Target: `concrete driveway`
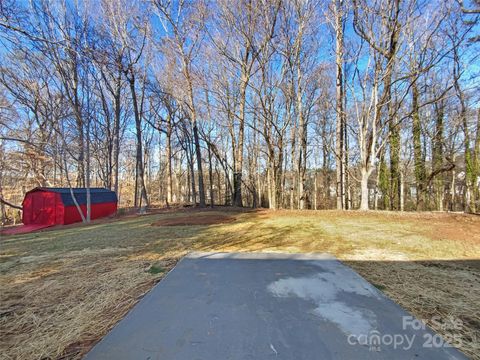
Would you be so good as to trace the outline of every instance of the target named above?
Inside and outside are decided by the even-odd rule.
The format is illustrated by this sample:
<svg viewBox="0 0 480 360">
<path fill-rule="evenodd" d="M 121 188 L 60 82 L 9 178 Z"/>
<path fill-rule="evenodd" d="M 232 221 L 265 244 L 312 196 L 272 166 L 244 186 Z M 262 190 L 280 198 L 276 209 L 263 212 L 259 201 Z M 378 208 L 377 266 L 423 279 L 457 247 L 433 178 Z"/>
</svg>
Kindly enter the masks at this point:
<svg viewBox="0 0 480 360">
<path fill-rule="evenodd" d="M 438 336 L 419 322 L 352 270 L 330 256 L 321 254 L 238 253 L 192 253 L 181 260 L 173 270 L 141 300 L 113 330 L 87 354 L 86 359 L 160 359 L 164 360 L 289 359 L 467 359 L 461 353 L 450 347 Z"/>
</svg>

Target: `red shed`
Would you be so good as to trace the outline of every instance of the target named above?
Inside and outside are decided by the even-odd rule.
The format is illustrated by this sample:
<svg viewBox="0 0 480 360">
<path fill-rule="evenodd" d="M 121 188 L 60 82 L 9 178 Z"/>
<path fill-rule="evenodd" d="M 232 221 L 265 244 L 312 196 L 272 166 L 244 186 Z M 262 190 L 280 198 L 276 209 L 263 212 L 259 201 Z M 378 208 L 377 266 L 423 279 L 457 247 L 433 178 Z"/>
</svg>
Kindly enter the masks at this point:
<svg viewBox="0 0 480 360">
<path fill-rule="evenodd" d="M 81 217 L 73 199 L 70 188 L 54 188 L 38 187 L 26 193 L 25 197 L 22 204 L 23 208 L 23 214 L 22 216 L 24 225 L 41 225 L 48 226 L 69 224 L 81 221 Z M 103 188 L 90 188 L 91 200 L 91 219 L 104 217 L 115 214 L 117 208 L 117 197 L 114 191 Z M 87 188 L 73 188 L 73 194 L 83 213 L 86 217 Z"/>
</svg>

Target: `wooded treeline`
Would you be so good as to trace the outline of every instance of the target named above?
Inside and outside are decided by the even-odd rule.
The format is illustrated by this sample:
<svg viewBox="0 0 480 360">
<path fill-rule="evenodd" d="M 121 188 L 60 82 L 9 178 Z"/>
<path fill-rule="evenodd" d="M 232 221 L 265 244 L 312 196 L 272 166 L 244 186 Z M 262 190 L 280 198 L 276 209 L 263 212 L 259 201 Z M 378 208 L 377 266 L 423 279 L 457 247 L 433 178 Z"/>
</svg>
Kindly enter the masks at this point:
<svg viewBox="0 0 480 360">
<path fill-rule="evenodd" d="M 12 203 L 19 205 L 25 191 L 35 186 L 78 187 L 107 187 L 118 192 L 121 206 L 137 207 L 141 212 L 150 205 L 191 204 L 303 209 L 361 209 L 478 211 L 480 204 L 479 2 L 403 0 L 177 0 L 25 1 L 2 0 L 0 10 L 0 192 L 3 222 Z"/>
</svg>

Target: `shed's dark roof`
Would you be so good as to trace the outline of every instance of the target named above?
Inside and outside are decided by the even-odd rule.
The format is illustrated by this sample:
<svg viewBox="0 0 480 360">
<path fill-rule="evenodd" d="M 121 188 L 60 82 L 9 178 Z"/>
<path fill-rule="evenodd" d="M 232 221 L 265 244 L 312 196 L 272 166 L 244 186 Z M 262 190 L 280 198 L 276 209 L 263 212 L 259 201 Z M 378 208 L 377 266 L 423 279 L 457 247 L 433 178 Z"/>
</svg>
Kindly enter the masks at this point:
<svg viewBox="0 0 480 360">
<path fill-rule="evenodd" d="M 71 194 L 72 189 L 74 196 L 77 201 L 79 205 L 85 205 L 87 202 L 87 188 L 72 188 L 74 189 L 66 188 L 43 187 L 39 187 L 32 190 L 30 192 L 37 191 L 54 192 L 60 194 L 63 202 L 64 206 L 70 206 L 75 205 L 73 198 Z M 93 204 L 117 202 L 117 198 L 116 193 L 108 189 L 104 188 L 90 188 L 91 203 Z"/>
<path fill-rule="evenodd" d="M 75 194 L 86 193 L 87 189 L 85 188 L 71 188 L 73 189 L 67 188 L 47 187 L 39 187 L 33 190 L 37 190 L 48 191 L 59 193 L 66 193 L 70 194 L 70 190 L 72 190 Z M 104 188 L 97 188 L 94 187 L 90 188 L 90 193 L 108 192 L 112 192 L 111 190 Z"/>
</svg>

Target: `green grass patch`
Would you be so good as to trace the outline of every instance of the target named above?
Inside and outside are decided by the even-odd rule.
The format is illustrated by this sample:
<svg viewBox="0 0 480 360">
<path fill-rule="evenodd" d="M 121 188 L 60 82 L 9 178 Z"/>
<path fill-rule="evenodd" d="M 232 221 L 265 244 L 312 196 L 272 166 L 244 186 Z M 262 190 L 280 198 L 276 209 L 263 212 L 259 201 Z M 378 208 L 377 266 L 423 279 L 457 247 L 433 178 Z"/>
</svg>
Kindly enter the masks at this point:
<svg viewBox="0 0 480 360">
<path fill-rule="evenodd" d="M 383 291 L 387 289 L 387 287 L 381 284 L 373 283 L 371 284 L 376 287 L 378 290 Z"/>
<path fill-rule="evenodd" d="M 161 274 L 165 272 L 166 270 L 166 269 L 160 266 L 156 265 L 152 265 L 147 271 L 148 273 L 153 274 Z"/>
</svg>

